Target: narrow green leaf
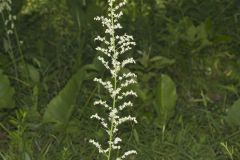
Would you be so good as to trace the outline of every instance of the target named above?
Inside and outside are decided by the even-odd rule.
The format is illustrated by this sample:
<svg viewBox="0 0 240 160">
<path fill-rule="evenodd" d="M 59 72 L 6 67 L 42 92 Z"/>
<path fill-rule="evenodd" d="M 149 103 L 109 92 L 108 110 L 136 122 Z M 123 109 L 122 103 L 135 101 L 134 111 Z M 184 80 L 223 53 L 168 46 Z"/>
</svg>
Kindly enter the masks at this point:
<svg viewBox="0 0 240 160">
<path fill-rule="evenodd" d="M 138 133 L 136 129 L 133 129 L 133 132 L 134 138 L 137 144 L 141 143 L 140 142 L 139 134 Z"/>
</svg>

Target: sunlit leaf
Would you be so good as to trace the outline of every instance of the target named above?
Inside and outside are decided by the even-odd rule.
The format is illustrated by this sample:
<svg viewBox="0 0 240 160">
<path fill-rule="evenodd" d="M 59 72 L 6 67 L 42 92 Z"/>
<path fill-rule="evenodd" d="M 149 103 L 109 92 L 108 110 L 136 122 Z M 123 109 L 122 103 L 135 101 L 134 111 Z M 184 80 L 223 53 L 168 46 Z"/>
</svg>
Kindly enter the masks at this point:
<svg viewBox="0 0 240 160">
<path fill-rule="evenodd" d="M 234 126 L 240 126 L 240 99 L 234 102 L 234 103 L 229 109 L 227 113 L 226 121 L 227 121 L 229 125 Z"/>
<path fill-rule="evenodd" d="M 160 120 L 160 124 L 165 125 L 169 119 L 170 118 L 172 117 L 175 111 L 176 100 L 177 100 L 176 86 L 173 80 L 167 75 L 162 74 L 160 78 L 159 79 L 158 84 L 156 90 L 156 108 L 158 115 L 158 119 Z"/>
</svg>

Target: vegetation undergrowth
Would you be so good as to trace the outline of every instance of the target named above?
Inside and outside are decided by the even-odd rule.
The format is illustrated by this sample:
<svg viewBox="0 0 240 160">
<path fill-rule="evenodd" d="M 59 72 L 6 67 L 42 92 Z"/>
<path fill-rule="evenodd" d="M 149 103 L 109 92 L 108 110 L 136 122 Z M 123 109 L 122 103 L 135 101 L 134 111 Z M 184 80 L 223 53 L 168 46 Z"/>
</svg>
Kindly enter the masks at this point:
<svg viewBox="0 0 240 160">
<path fill-rule="evenodd" d="M 138 154 L 125 158 L 131 160 L 238 160 L 240 156 L 240 102 L 239 98 L 240 78 L 239 70 L 240 66 L 239 24 L 239 2 L 235 0 L 176 0 L 172 1 L 162 0 L 128 0 L 123 12 L 121 23 L 123 27 L 120 33 L 132 33 L 137 45 L 122 58 L 133 57 L 136 63 L 125 68 L 124 72 L 133 71 L 138 77 L 138 83 L 130 88 L 139 96 L 133 100 L 135 108 L 123 111 L 127 115 L 136 115 L 138 124 L 134 125 L 130 124 L 120 126 L 119 134 L 123 140 L 121 144 L 121 150 L 126 151 L 130 149 L 136 150 Z M 96 110 L 102 115 L 109 115 L 102 108 L 91 107 L 97 98 L 104 99 L 110 96 L 92 81 L 95 77 L 107 78 L 112 76 L 97 59 L 100 54 L 95 52 L 96 45 L 104 48 L 104 44 L 92 40 L 98 35 L 106 31 L 93 20 L 96 15 L 105 15 L 108 5 L 108 0 L 19 0 L 15 1 L 5 0 L 0 0 L 0 10 L 1 14 L 0 23 L 0 154 L 0 160 L 76 160 L 85 159 L 89 160 L 102 159 L 102 155 L 97 152 L 89 142 L 90 137 L 96 139 L 103 143 L 109 141 L 105 131 L 101 129 L 101 125 L 89 119 Z M 115 152 L 112 158 L 121 156 L 124 152 Z"/>
</svg>

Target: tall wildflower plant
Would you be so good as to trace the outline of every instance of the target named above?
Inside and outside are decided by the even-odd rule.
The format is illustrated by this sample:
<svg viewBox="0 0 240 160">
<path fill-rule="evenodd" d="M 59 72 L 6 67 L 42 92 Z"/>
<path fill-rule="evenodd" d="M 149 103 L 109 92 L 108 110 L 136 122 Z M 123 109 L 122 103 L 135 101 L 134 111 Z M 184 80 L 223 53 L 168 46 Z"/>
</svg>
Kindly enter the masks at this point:
<svg viewBox="0 0 240 160">
<path fill-rule="evenodd" d="M 4 27 L 6 38 L 4 37 L 7 43 L 7 48 L 5 45 L 5 49 L 6 51 L 9 55 L 11 59 L 14 66 L 16 77 L 17 78 L 18 78 L 17 67 L 18 69 L 16 59 L 14 53 L 14 48 L 12 43 L 11 36 L 15 36 L 14 37 L 16 41 L 18 51 L 20 55 L 20 59 L 24 65 L 24 67 L 27 73 L 28 73 L 27 67 L 25 62 L 21 46 L 23 42 L 19 40 L 19 38 L 15 24 L 15 22 L 17 18 L 12 12 L 12 7 L 13 3 L 12 0 L 0 0 L 0 12 L 3 23 L 4 23 Z"/>
<path fill-rule="evenodd" d="M 132 50 L 130 49 L 137 44 L 133 41 L 133 37 L 127 34 L 120 34 L 122 27 L 119 20 L 124 13 L 120 10 L 127 4 L 127 0 L 108 0 L 108 7 L 106 16 L 95 17 L 95 21 L 100 21 L 105 30 L 105 36 L 96 36 L 95 41 L 101 41 L 101 47 L 97 47 L 96 50 L 102 53 L 103 56 L 98 56 L 98 60 L 102 63 L 109 72 L 111 76 L 110 79 L 95 78 L 94 81 L 100 84 L 107 92 L 109 96 L 109 99 L 99 99 L 94 102 L 94 106 L 100 106 L 104 107 L 107 111 L 108 117 L 105 118 L 97 113 L 89 118 L 98 120 L 108 136 L 108 141 L 106 147 L 95 140 L 91 139 L 90 142 L 98 149 L 99 153 L 106 157 L 107 160 L 114 159 L 118 160 L 122 160 L 133 154 L 137 154 L 136 150 L 131 150 L 123 152 L 121 150 L 121 145 L 122 139 L 119 137 L 118 132 L 119 126 L 124 123 L 130 121 L 137 123 L 136 118 L 129 115 L 123 117 L 124 111 L 127 107 L 132 107 L 133 103 L 130 101 L 128 101 L 129 97 L 137 97 L 137 93 L 132 90 L 128 89 L 130 85 L 137 83 L 136 78 L 137 78 L 136 74 L 132 73 L 125 68 L 127 65 L 136 63 L 132 57 L 125 58 L 127 51 Z M 117 152 L 117 156 L 115 157 L 113 152 Z"/>
<path fill-rule="evenodd" d="M 6 30 L 6 32 L 8 35 L 13 34 L 14 31 L 13 31 L 15 27 L 14 22 L 15 19 L 16 21 L 16 16 L 11 14 L 12 10 L 12 6 L 11 8 L 12 2 L 11 0 L 0 0 L 0 10 L 1 18 L 3 19 Z M 7 12 L 7 18 L 4 14 L 4 12 Z"/>
<path fill-rule="evenodd" d="M 13 63 L 15 71 L 16 71 L 17 67 L 16 63 L 13 49 L 11 41 L 11 36 L 14 32 L 15 26 L 14 21 L 16 20 L 16 16 L 14 15 L 12 15 L 12 1 L 10 0 L 0 0 L 0 10 L 1 18 L 4 24 L 4 27 L 6 35 L 6 39 L 5 39 L 8 44 L 8 49 L 6 46 L 5 49 L 9 55 Z M 16 76 L 17 78 L 17 74 L 16 72 Z"/>
</svg>

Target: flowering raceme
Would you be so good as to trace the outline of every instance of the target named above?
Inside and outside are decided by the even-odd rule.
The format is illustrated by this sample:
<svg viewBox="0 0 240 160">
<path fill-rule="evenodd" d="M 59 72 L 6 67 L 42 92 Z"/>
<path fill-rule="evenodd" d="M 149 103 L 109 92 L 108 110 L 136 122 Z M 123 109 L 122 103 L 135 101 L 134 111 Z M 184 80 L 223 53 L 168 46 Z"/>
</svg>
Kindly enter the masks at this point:
<svg viewBox="0 0 240 160">
<path fill-rule="evenodd" d="M 12 1 L 10 0 L 0 0 L 0 13 L 5 26 L 6 32 L 8 35 L 13 34 L 14 26 L 15 28 L 14 21 L 16 20 L 16 16 L 11 14 L 12 10 L 11 5 L 12 5 Z M 4 14 L 4 12 L 7 12 L 8 14 L 6 17 Z"/>
<path fill-rule="evenodd" d="M 123 101 L 130 96 L 137 97 L 137 93 L 132 90 L 128 90 L 128 87 L 133 84 L 137 83 L 136 78 L 137 78 L 136 74 L 130 72 L 123 69 L 128 65 L 135 63 L 135 59 L 131 58 L 124 59 L 122 55 L 133 48 L 136 44 L 133 40 L 132 36 L 126 34 L 119 35 L 118 33 L 122 27 L 119 20 L 123 14 L 121 8 L 127 4 L 127 0 L 108 0 L 108 4 L 107 15 L 105 16 L 96 17 L 95 20 L 100 21 L 102 25 L 105 29 L 105 37 L 97 36 L 94 41 L 99 41 L 102 43 L 101 47 L 97 47 L 96 50 L 102 53 L 104 56 L 98 56 L 98 60 L 104 65 L 111 75 L 111 80 L 106 80 L 99 78 L 94 78 L 94 81 L 100 84 L 107 92 L 109 96 L 108 100 L 99 99 L 94 102 L 94 106 L 101 106 L 105 108 L 108 112 L 108 117 L 104 118 L 96 113 L 89 118 L 94 119 L 100 122 L 103 128 L 106 132 L 109 138 L 108 141 L 108 147 L 104 147 L 98 142 L 92 139 L 89 142 L 93 144 L 97 148 L 99 152 L 105 156 L 107 160 L 113 159 L 113 151 L 118 149 L 118 153 L 121 148 L 120 144 L 122 140 L 118 135 L 118 126 L 126 122 L 131 121 L 136 124 L 137 122 L 136 118 L 129 115 L 127 116 L 120 116 L 120 111 L 122 111 L 128 107 L 132 107 L 133 103 L 130 101 Z M 123 153 L 115 158 L 117 160 L 122 160 L 133 154 L 137 154 L 136 150 L 131 150 Z"/>
</svg>

